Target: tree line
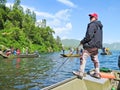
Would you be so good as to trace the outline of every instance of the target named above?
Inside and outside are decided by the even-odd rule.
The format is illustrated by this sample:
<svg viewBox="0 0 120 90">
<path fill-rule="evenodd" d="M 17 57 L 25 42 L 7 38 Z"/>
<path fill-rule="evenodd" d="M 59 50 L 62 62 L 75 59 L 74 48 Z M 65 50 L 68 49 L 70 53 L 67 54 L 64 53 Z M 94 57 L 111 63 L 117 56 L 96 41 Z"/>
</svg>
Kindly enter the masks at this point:
<svg viewBox="0 0 120 90">
<path fill-rule="evenodd" d="M 18 48 L 22 50 L 22 48 L 28 47 L 31 53 L 32 52 L 36 50 L 40 52 L 52 52 L 61 50 L 61 45 L 62 47 L 61 41 L 59 36 L 56 37 L 58 38 L 54 38 L 53 34 L 55 34 L 54 30 L 52 29 L 48 26 L 43 28 L 44 27 L 39 27 L 35 25 L 36 21 L 36 16 L 35 12 L 31 11 L 30 9 L 26 9 L 26 11 L 24 11 L 22 6 L 20 4 L 21 1 L 19 0 L 15 0 L 13 6 L 9 7 L 6 6 L 7 0 L 0 0 L 0 46 L 2 50 L 6 47 L 8 48 L 11 47 Z"/>
</svg>

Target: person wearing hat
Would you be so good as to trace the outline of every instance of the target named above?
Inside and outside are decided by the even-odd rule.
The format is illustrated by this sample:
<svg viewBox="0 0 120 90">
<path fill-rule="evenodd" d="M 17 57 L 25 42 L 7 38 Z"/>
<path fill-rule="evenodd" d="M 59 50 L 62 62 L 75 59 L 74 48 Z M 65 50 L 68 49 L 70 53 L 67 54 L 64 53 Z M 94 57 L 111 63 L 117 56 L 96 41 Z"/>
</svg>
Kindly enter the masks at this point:
<svg viewBox="0 0 120 90">
<path fill-rule="evenodd" d="M 95 13 L 91 13 L 93 14 L 89 14 L 90 22 L 87 27 L 87 29 L 85 37 L 80 41 L 80 45 L 83 45 L 84 50 L 81 57 L 80 58 L 80 69 L 77 73 L 77 71 L 73 71 L 73 75 L 74 74 L 80 77 L 81 79 L 84 75 L 84 71 L 86 63 L 86 59 L 90 56 L 92 61 L 93 61 L 95 70 L 94 74 L 91 75 L 96 78 L 100 78 L 99 70 L 99 66 L 98 53 L 98 49 L 101 49 L 102 47 L 102 38 L 103 34 L 102 36 L 103 31 L 102 30 L 103 26 L 99 20 L 98 22 L 98 15 Z"/>
</svg>

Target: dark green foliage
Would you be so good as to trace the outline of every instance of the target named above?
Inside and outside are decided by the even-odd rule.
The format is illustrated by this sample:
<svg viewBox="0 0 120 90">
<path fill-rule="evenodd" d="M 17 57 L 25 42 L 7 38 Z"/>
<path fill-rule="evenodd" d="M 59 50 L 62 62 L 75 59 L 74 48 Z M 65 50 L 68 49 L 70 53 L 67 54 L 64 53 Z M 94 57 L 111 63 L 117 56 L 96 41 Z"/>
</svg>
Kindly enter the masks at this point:
<svg viewBox="0 0 120 90">
<path fill-rule="evenodd" d="M 33 52 L 37 50 L 37 51 L 42 52 L 48 52 L 59 51 L 61 48 L 61 41 L 59 37 L 58 36 L 56 40 L 53 36 L 53 35 L 55 32 L 48 26 L 43 28 L 36 26 L 35 27 L 36 19 L 36 15 L 35 13 L 30 11 L 30 9 L 28 9 L 24 12 L 22 7 L 20 5 L 20 0 L 15 0 L 13 7 L 9 8 L 5 6 L 6 0 L 0 0 L 0 46 L 4 46 L 10 48 L 8 47 L 20 48 L 21 51 L 24 48 L 28 47 L 30 52 Z"/>
</svg>

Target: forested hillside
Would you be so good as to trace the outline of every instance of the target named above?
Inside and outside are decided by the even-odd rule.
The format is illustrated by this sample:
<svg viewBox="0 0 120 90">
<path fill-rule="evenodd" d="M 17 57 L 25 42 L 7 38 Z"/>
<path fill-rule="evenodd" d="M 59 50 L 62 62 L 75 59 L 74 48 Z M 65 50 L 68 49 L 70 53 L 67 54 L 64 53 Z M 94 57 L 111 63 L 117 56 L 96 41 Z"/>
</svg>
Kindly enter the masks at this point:
<svg viewBox="0 0 120 90">
<path fill-rule="evenodd" d="M 5 47 L 10 48 L 8 47 L 20 48 L 20 49 L 28 47 L 31 53 L 32 51 L 38 50 L 40 52 L 48 52 L 59 51 L 61 47 L 61 41 L 59 37 L 59 36 L 55 39 L 53 36 L 53 35 L 55 32 L 48 26 L 44 28 L 39 27 L 35 25 L 36 21 L 36 14 L 29 9 L 28 8 L 25 12 L 20 4 L 21 1 L 19 0 L 15 0 L 14 5 L 10 7 L 11 8 L 6 7 L 7 0 L 0 0 L 0 47 L 1 45 L 0 49 L 5 49 Z"/>
</svg>

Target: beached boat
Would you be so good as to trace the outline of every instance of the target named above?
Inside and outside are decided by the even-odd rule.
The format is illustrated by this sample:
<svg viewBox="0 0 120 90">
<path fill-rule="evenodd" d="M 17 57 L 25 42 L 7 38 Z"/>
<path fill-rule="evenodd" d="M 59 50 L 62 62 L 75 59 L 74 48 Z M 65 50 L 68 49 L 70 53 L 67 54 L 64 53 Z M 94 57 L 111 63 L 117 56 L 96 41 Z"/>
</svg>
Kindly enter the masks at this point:
<svg viewBox="0 0 120 90">
<path fill-rule="evenodd" d="M 14 57 L 21 58 L 35 58 L 40 56 L 37 54 L 19 54 L 21 55 L 17 55 Z"/>
<path fill-rule="evenodd" d="M 0 53 L 1 57 L 6 58 L 36 58 L 40 56 L 37 54 L 26 54 L 14 55 L 7 56 L 3 54 L 1 54 Z"/>
<path fill-rule="evenodd" d="M 1 51 L 0 52 L 0 57 L 3 58 L 8 58 L 8 56 Z"/>
<path fill-rule="evenodd" d="M 60 54 L 61 56 L 66 57 L 80 57 L 80 54 Z"/>
<path fill-rule="evenodd" d="M 86 77 L 85 76 L 82 80 L 78 78 L 75 76 L 66 80 L 65 80 L 61 82 L 59 82 L 50 86 L 44 88 L 41 90 L 120 90 L 120 82 L 118 78 L 120 78 L 118 75 L 119 74 L 120 76 L 120 73 L 116 73 L 118 74 L 115 74 L 117 78 L 117 81 L 116 79 L 112 79 L 104 78 L 98 79 L 94 78 L 87 74 Z"/>
</svg>

